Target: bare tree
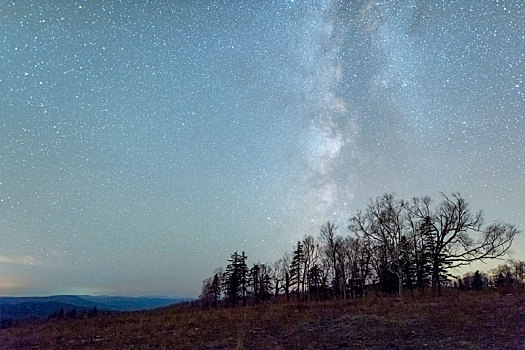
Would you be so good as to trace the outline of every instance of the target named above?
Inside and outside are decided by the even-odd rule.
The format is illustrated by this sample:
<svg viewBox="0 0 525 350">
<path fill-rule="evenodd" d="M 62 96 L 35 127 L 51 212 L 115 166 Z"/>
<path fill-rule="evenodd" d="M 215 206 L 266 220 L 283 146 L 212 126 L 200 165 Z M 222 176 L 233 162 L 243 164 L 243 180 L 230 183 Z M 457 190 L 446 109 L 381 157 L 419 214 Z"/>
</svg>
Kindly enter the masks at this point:
<svg viewBox="0 0 525 350">
<path fill-rule="evenodd" d="M 307 235 L 303 240 L 303 252 L 304 256 L 302 274 L 303 272 L 302 283 L 303 296 L 306 296 L 305 291 L 306 287 L 309 283 L 308 279 L 310 270 L 317 262 L 319 251 L 319 244 L 317 243 L 312 235 Z M 308 299 L 310 299 L 310 295 L 307 295 Z"/>
<path fill-rule="evenodd" d="M 335 241 L 336 265 L 335 272 L 336 270 L 337 285 L 342 296 L 345 300 L 347 297 L 347 269 L 348 271 L 347 257 L 344 246 L 345 244 L 345 238 L 338 236 Z"/>
<path fill-rule="evenodd" d="M 287 301 L 291 300 L 290 299 L 291 277 L 290 269 L 291 263 L 291 258 L 287 252 L 283 257 L 276 262 L 274 269 L 277 273 L 277 277 L 281 283 L 285 293 Z M 277 286 L 275 292 L 276 292 L 275 297 L 278 298 L 278 291 Z M 276 287 L 278 284 L 276 282 Z"/>
<path fill-rule="evenodd" d="M 213 278 L 212 279 L 211 277 L 206 279 L 202 282 L 201 293 L 199 297 L 204 307 L 208 308 L 212 306 L 213 301 L 213 297 L 214 295 L 212 286 Z"/>
<path fill-rule="evenodd" d="M 320 238 L 324 245 L 323 252 L 326 258 L 324 261 L 328 266 L 328 269 L 326 269 L 328 273 L 332 272 L 332 286 L 334 295 L 337 295 L 339 291 L 340 281 L 340 276 L 339 265 L 337 260 L 338 254 L 338 248 L 336 233 L 336 227 L 334 223 L 329 221 L 321 227 Z"/>
<path fill-rule="evenodd" d="M 348 271 L 344 274 L 350 279 L 350 289 L 351 297 L 357 296 L 361 296 L 363 292 L 363 288 L 369 275 L 371 260 L 371 251 L 369 248 L 368 242 L 363 239 L 349 236 L 344 238 L 343 245 L 343 250 L 345 257 L 346 264 L 345 269 Z"/>
<path fill-rule="evenodd" d="M 431 235 L 430 222 L 428 217 L 422 220 L 416 216 L 409 210 L 407 218 L 411 233 L 410 235 L 411 255 L 411 262 L 414 276 L 412 277 L 421 294 L 424 294 L 425 288 L 430 284 L 432 255 L 433 247 L 433 241 Z M 424 197 L 423 200 L 431 200 L 427 197 Z"/>
<path fill-rule="evenodd" d="M 268 265 L 259 263 L 254 263 L 252 267 L 249 271 L 250 275 L 249 282 L 251 288 L 251 292 L 255 303 L 263 302 L 267 300 L 271 294 L 271 281 L 272 269 Z"/>
<path fill-rule="evenodd" d="M 283 258 L 281 258 L 273 263 L 273 267 L 271 276 L 272 278 L 274 289 L 274 294 L 276 301 L 278 298 L 279 292 L 282 286 L 284 288 L 282 284 L 284 281 Z M 289 265 L 288 262 L 287 265 Z"/>
<path fill-rule="evenodd" d="M 368 240 L 373 244 L 377 251 L 383 253 L 382 260 L 381 269 L 385 269 L 397 278 L 397 292 L 400 297 L 402 295 L 404 262 L 401 258 L 401 246 L 403 242 L 403 237 L 411 232 L 409 227 L 407 217 L 407 204 L 404 200 L 396 200 L 392 194 L 386 194 L 373 201 L 371 200 L 366 209 L 365 213 L 359 212 L 355 216 L 350 219 L 349 229 L 357 235 Z"/>
<path fill-rule="evenodd" d="M 203 306 L 208 307 L 215 307 L 218 305 L 222 291 L 221 287 L 223 275 L 222 269 L 218 268 L 213 275 L 214 276 L 203 281 L 200 298 L 203 303 Z"/>
<path fill-rule="evenodd" d="M 481 261 L 498 258 L 504 256 L 510 248 L 514 238 L 519 232 L 515 226 L 504 223 L 496 223 L 483 227 L 483 212 L 472 213 L 466 201 L 457 193 L 448 196 L 442 193 L 443 201 L 432 211 L 431 206 L 431 201 L 429 197 L 419 198 L 414 199 L 410 208 L 411 214 L 419 219 L 428 223 L 428 237 L 431 243 L 432 279 L 432 292 L 436 295 L 441 295 L 441 283 L 440 272 L 447 269 L 469 264 L 474 261 Z"/>
<path fill-rule="evenodd" d="M 523 261 L 509 260 L 509 264 L 512 266 L 514 275 L 517 281 L 522 285 L 525 281 L 525 262 Z"/>
</svg>

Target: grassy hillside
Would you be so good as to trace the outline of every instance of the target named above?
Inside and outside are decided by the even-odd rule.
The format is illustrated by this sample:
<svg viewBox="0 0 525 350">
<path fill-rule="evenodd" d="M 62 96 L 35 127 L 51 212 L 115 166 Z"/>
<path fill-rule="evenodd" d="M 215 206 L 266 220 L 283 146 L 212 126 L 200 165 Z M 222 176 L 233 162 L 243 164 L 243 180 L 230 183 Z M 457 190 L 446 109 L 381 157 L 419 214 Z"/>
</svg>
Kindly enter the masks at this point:
<svg viewBox="0 0 525 350">
<path fill-rule="evenodd" d="M 492 292 L 451 292 L 442 298 L 423 297 L 407 297 L 402 300 L 393 298 L 370 296 L 360 300 L 316 302 L 305 303 L 285 302 L 229 309 L 203 310 L 195 308 L 176 306 L 152 311 L 98 316 L 92 319 L 47 321 L 16 326 L 0 331 L 0 349 L 55 349 L 59 348 L 86 349 L 114 348 L 119 349 L 218 349 L 222 348 L 315 349 L 329 348 L 406 349 L 484 349 L 488 348 L 513 349 L 525 347 L 525 294 L 504 295 Z"/>
</svg>

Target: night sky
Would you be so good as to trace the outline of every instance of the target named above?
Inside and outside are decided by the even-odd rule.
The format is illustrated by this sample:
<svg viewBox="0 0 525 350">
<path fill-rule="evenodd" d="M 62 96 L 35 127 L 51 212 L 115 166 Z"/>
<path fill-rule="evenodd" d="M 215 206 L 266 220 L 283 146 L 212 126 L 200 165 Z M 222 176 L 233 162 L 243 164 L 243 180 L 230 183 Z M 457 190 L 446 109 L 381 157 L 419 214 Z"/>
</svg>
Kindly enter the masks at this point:
<svg viewBox="0 0 525 350">
<path fill-rule="evenodd" d="M 95 294 L 197 296 L 202 282 L 236 250 L 245 250 L 251 262 L 274 262 L 306 234 L 318 235 L 320 226 L 329 219 L 337 222 L 340 234 L 347 234 L 348 219 L 372 198 L 391 191 L 403 198 L 426 195 L 439 199 L 439 192 L 460 192 L 475 210 L 484 209 L 487 221 L 501 220 L 525 229 L 525 1 L 301 1 L 0 1 L 0 295 Z M 525 237 L 515 240 L 513 258 L 525 259 Z"/>
</svg>

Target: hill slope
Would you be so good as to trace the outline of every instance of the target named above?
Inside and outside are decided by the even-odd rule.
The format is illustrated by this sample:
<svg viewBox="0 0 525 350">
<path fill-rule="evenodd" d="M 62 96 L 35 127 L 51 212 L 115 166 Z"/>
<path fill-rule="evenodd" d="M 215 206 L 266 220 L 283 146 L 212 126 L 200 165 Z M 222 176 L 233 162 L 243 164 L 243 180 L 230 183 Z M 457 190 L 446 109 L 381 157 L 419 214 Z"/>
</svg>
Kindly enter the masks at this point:
<svg viewBox="0 0 525 350">
<path fill-rule="evenodd" d="M 153 311 L 108 315 L 82 320 L 64 320 L 22 325 L 0 331 L 0 348 L 6 349 L 101 348 L 141 348 L 145 349 L 242 348 L 263 348 L 274 349 L 307 348 L 311 349 L 326 348 L 410 349 L 431 348 L 443 349 L 518 348 L 525 346 L 525 335 L 522 326 L 525 315 L 525 295 L 502 296 L 495 294 L 465 292 L 438 298 L 409 298 L 399 301 L 393 298 L 379 298 L 371 297 L 359 300 L 300 303 L 273 303 L 242 308 L 207 310 L 174 306 Z"/>
</svg>

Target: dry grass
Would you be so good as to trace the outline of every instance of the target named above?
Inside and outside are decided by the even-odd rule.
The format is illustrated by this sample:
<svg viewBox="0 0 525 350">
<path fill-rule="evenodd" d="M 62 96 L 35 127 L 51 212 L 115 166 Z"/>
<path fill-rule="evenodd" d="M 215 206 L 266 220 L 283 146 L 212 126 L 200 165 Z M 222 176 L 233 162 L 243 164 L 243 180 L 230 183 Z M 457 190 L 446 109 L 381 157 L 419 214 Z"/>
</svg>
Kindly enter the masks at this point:
<svg viewBox="0 0 525 350">
<path fill-rule="evenodd" d="M 55 321 L 22 325 L 0 331 L 0 348 L 5 349 L 218 349 L 226 348 L 237 349 L 332 349 L 336 348 L 399 349 L 525 349 L 525 294 L 502 296 L 496 293 L 451 293 L 441 298 L 421 297 L 408 297 L 404 299 L 368 297 L 361 300 L 314 302 L 307 303 L 283 302 L 242 308 L 207 310 L 173 307 L 155 311 L 101 316 L 92 319 Z"/>
</svg>

